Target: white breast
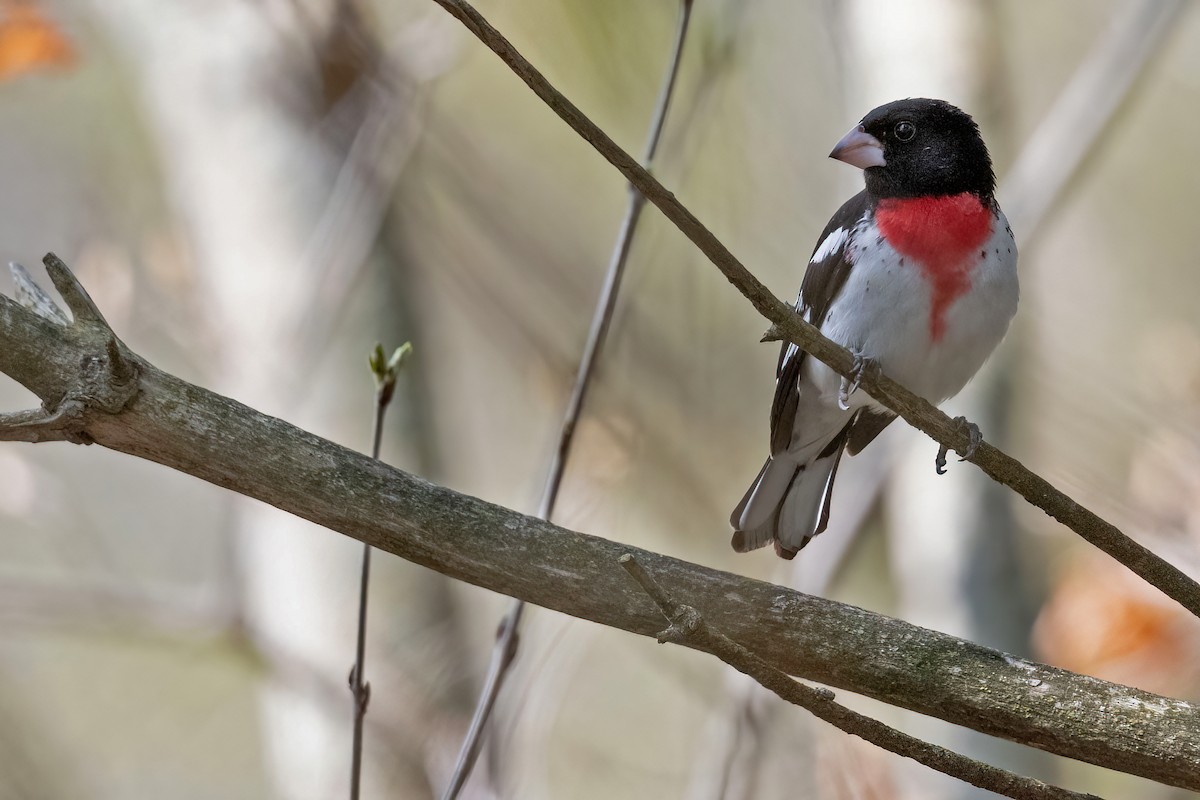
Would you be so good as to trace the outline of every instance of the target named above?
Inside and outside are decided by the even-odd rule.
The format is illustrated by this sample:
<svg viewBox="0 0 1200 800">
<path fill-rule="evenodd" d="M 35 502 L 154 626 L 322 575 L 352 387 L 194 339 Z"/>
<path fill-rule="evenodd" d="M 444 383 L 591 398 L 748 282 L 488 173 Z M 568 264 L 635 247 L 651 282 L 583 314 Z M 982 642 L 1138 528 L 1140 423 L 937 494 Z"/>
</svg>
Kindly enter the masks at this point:
<svg viewBox="0 0 1200 800">
<path fill-rule="evenodd" d="M 846 254 L 854 263 L 846 282 L 834 301 L 821 328 L 826 337 L 879 362 L 884 372 L 911 390 L 937 404 L 960 391 L 1001 341 L 1018 306 L 1017 250 L 1006 220 L 1001 212 L 993 226 L 993 233 L 974 257 L 970 287 L 946 308 L 944 333 L 935 343 L 930 336 L 931 288 L 920 267 L 894 250 L 879 234 L 872 220 L 864 220 L 852 233 Z M 840 377 L 815 359 L 806 360 L 807 376 L 817 386 L 822 399 L 835 400 Z M 856 397 L 858 406 L 874 402 Z"/>
</svg>

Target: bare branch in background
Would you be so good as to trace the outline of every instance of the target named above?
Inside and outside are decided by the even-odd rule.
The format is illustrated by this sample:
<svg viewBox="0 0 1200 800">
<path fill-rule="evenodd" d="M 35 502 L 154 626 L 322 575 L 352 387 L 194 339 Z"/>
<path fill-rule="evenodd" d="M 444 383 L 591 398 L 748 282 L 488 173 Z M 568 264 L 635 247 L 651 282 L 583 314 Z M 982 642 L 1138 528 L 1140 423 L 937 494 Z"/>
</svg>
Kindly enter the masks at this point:
<svg viewBox="0 0 1200 800">
<path fill-rule="evenodd" d="M 1083 164 L 1094 152 L 1136 83 L 1190 4 L 1183 0 L 1130 0 L 1114 19 L 1105 37 L 1096 44 L 1027 141 L 1001 186 L 1006 212 L 1013 229 L 1021 232 L 1023 248 L 1036 238 L 1054 203 Z"/>
<path fill-rule="evenodd" d="M 1067 800 L 1099 800 L 1093 795 L 1073 792 L 991 766 L 903 733 L 874 719 L 850 710 L 834 701 L 834 694 L 827 689 L 817 689 L 798 682 L 710 626 L 695 608 L 677 603 L 629 553 L 618 559 L 621 564 L 655 602 L 671 625 L 657 635 L 658 641 L 688 645 L 711 653 L 730 666 L 747 675 L 785 701 L 801 707 L 842 730 L 892 752 L 979 787 L 1020 800 L 1045 800 L 1052 797 Z"/>
<path fill-rule="evenodd" d="M 772 325 L 767 337 L 792 341 L 843 376 L 853 375 L 854 355 L 825 337 L 790 306 L 773 295 L 714 235 L 659 182 L 557 90 L 491 25 L 465 0 L 436 0 L 496 53 L 561 118 L 591 144 L 680 229 Z M 1125 535 L 1118 528 L 1074 500 L 985 440 L 968 459 L 993 479 L 1010 488 L 1183 605 L 1195 616 L 1200 616 L 1200 585 L 1184 572 Z M 861 380 L 862 390 L 942 445 L 961 454 L 971 445 L 965 421 L 952 419 L 879 371 L 872 371 Z"/>
<path fill-rule="evenodd" d="M 546 520 L 552 518 L 579 419 L 595 373 L 599 355 L 607 338 L 625 268 L 646 198 L 630 184 L 628 188 L 629 198 L 600 295 L 597 302 L 571 394 L 563 418 L 557 443 L 551 459 L 537 517 Z M 476 707 L 443 800 L 452 800 L 458 796 L 470 775 L 481 745 L 483 733 L 503 683 L 516 654 L 519 628 L 525 605 L 519 598 L 511 606 L 499 626 L 489 665 Z M 673 45 L 650 124 L 642 164 L 647 171 L 652 167 L 673 95 L 691 15 L 692 0 L 681 0 Z"/>
<path fill-rule="evenodd" d="M 136 370 L 132 401 L 106 410 L 102 398 L 117 386 L 83 401 L 82 434 L 99 445 L 160 463 L 261 501 L 451 577 L 584 619 L 651 637 L 661 629 L 660 615 L 616 564 L 625 552 L 704 610 L 709 623 L 777 669 L 1047 751 L 1189 789 L 1200 790 L 1200 706 L 1049 667 L 864 610 L 576 532 L 432 484 L 168 374 L 126 349 L 122 354 Z M 106 354 L 115 336 L 106 326 L 78 322 L 62 329 L 7 297 L 0 298 L 0 370 L 39 395 L 48 406 L 95 384 L 86 366 Z"/>
<path fill-rule="evenodd" d="M 299 283 L 306 288 L 304 297 L 297 305 L 293 327 L 305 343 L 324 342 L 344 310 L 352 290 L 365 275 L 371 249 L 385 223 L 396 185 L 420 137 L 425 86 L 406 71 L 401 55 L 390 51 L 382 53 L 376 70 L 359 78 L 338 106 L 358 106 L 350 110 L 361 119 L 337 171 L 332 190 L 307 245 L 303 263 L 297 267 L 306 277 Z"/>
</svg>

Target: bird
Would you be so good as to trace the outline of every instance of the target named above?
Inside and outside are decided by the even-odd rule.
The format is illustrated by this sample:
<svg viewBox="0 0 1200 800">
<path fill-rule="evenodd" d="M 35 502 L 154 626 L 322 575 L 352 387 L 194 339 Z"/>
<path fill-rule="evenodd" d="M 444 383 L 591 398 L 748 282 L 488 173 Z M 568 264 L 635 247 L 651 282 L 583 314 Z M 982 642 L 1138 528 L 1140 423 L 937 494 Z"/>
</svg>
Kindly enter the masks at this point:
<svg viewBox="0 0 1200 800">
<path fill-rule="evenodd" d="M 1017 249 L 1013 233 L 995 197 L 995 176 L 988 150 L 973 117 L 945 100 L 909 97 L 874 108 L 836 144 L 829 157 L 862 169 L 865 187 L 835 212 L 819 238 L 806 269 L 795 308 L 805 320 L 855 355 L 854 371 L 848 380 L 792 343 L 784 342 L 777 362 L 775 392 L 770 412 L 770 455 L 731 517 L 733 550 L 745 553 L 772 543 L 778 556 L 790 560 L 828 525 L 833 484 L 843 451 L 857 455 L 896 417 L 857 386 L 868 370 L 876 368 L 936 405 L 959 393 L 1004 338 L 1018 305 Z M 969 428 L 971 447 L 961 455 L 969 459 L 981 439 L 978 428 L 962 420 Z M 944 472 L 945 449 L 938 453 L 937 472 Z"/>
</svg>

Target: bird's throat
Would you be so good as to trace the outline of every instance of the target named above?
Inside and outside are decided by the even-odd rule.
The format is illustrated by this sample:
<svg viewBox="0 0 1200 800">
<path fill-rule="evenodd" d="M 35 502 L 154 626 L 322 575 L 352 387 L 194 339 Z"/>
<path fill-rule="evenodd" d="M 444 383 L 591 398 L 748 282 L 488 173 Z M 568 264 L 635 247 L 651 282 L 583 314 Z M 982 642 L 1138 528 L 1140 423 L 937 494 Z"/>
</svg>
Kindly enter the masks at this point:
<svg viewBox="0 0 1200 800">
<path fill-rule="evenodd" d="M 970 288 L 974 269 L 987 255 L 981 248 L 992 233 L 994 214 L 972 192 L 953 195 L 911 198 L 887 198 L 880 200 L 875 212 L 875 221 L 881 233 L 892 247 L 903 256 L 914 261 L 930 285 L 931 297 L 929 328 L 931 341 L 939 341 L 945 332 L 945 314 L 950 305 Z"/>
</svg>

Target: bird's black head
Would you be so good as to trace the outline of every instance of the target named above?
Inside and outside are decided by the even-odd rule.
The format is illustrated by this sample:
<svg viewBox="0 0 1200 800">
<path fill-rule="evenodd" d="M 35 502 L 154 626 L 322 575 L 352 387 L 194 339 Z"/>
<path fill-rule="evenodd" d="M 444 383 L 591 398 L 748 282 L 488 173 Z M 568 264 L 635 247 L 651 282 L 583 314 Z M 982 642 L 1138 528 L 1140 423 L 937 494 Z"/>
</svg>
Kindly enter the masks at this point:
<svg viewBox="0 0 1200 800">
<path fill-rule="evenodd" d="M 956 107 L 940 100 L 913 98 L 892 102 L 874 109 L 838 143 L 830 156 L 863 168 L 868 192 L 878 198 L 947 195 L 971 192 L 987 202 L 991 200 L 996 184 L 988 151 L 972 118 Z"/>
</svg>

